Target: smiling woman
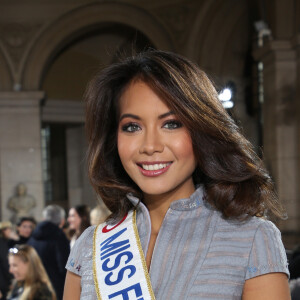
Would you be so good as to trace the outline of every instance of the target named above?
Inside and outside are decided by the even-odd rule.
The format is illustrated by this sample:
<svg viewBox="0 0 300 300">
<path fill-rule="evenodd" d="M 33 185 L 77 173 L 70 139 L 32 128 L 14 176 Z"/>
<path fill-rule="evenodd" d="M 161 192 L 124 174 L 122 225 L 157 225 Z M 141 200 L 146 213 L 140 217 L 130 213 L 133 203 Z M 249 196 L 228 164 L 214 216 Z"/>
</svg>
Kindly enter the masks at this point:
<svg viewBox="0 0 300 300">
<path fill-rule="evenodd" d="M 124 92 L 120 98 L 119 109 L 120 113 L 120 117 L 117 142 L 119 157 L 126 172 L 144 193 L 144 202 L 150 205 L 154 203 L 153 196 L 171 193 L 172 195 L 165 204 L 167 208 L 174 199 L 187 198 L 193 193 L 195 189 L 192 176 L 195 170 L 197 165 L 193 150 L 191 138 L 185 126 L 177 119 L 175 114 L 170 112 L 168 106 L 153 91 L 150 87 L 141 81 L 133 81 Z"/>
<path fill-rule="evenodd" d="M 87 228 L 91 225 L 90 222 L 90 209 L 88 205 L 77 205 L 77 206 L 70 208 L 67 220 L 68 220 L 70 232 L 69 233 L 71 236 L 70 247 L 72 248 L 75 242 L 78 238 L 84 231 Z"/>
<path fill-rule="evenodd" d="M 9 249 L 9 270 L 13 275 L 15 280 L 14 280 L 11 292 L 9 294 L 7 300 L 56 300 L 56 296 L 44 267 L 37 253 L 34 248 L 28 245 L 17 245 L 13 248 Z"/>
<path fill-rule="evenodd" d="M 10 256 L 9 262 L 10 266 L 10 271 L 14 276 L 14 277 L 17 281 L 21 281 L 25 280 L 27 272 L 28 272 L 28 263 L 23 261 L 20 257 L 16 256 Z M 17 249 L 15 248 L 14 248 L 10 250 L 15 252 L 13 253 L 17 253 Z"/>
<path fill-rule="evenodd" d="M 64 299 L 180 299 L 261 299 L 284 300 L 289 299 L 287 262 L 279 231 L 272 222 L 266 220 L 266 213 L 273 213 L 280 217 L 282 210 L 276 199 L 271 179 L 252 149 L 220 102 L 216 91 L 205 73 L 187 59 L 172 53 L 150 50 L 106 68 L 90 83 L 86 94 L 87 110 L 86 123 L 89 146 L 89 173 L 92 184 L 112 213 L 107 222 L 96 227 L 90 227 L 81 235 L 71 252 L 68 263 Z M 93 269 L 93 281 L 90 274 Z"/>
</svg>

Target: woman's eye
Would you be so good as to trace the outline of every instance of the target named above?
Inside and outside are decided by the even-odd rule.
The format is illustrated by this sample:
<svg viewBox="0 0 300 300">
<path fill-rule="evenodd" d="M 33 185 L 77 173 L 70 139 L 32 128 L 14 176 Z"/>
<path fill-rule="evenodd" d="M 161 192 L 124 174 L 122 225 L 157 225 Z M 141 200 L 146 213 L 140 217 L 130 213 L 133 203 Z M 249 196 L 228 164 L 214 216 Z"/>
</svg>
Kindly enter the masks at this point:
<svg viewBox="0 0 300 300">
<path fill-rule="evenodd" d="M 183 126 L 181 122 L 174 120 L 170 120 L 172 121 L 167 121 L 163 126 L 164 128 L 169 129 L 175 129 L 179 128 Z"/>
<path fill-rule="evenodd" d="M 122 131 L 127 132 L 135 132 L 140 130 L 140 129 L 139 125 L 138 125 L 134 123 L 130 123 L 122 126 Z"/>
</svg>

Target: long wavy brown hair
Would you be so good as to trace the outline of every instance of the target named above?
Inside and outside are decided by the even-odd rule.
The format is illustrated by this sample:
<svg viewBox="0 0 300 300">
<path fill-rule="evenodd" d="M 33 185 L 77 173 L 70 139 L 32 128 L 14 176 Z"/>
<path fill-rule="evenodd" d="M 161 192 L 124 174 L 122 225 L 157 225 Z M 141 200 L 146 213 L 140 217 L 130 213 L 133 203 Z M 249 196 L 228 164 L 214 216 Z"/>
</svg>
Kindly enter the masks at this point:
<svg viewBox="0 0 300 300">
<path fill-rule="evenodd" d="M 30 300 L 35 299 L 36 295 L 42 287 L 43 285 L 47 286 L 52 295 L 52 300 L 57 300 L 56 295 L 49 278 L 39 256 L 34 248 L 28 245 L 25 244 L 21 245 L 16 245 L 14 249 L 10 249 L 9 256 L 18 256 L 23 262 L 28 264 L 28 270 L 24 282 L 24 290 L 19 300 Z M 19 284 L 15 279 L 13 286 Z"/>
<path fill-rule="evenodd" d="M 166 104 L 177 116 L 180 121 L 187 127 L 192 139 L 194 152 L 198 165 L 193 175 L 195 184 L 203 184 L 205 188 L 205 199 L 227 218 L 239 218 L 244 219 L 250 216 L 263 216 L 269 211 L 279 217 L 283 217 L 283 211 L 277 200 L 272 181 L 262 162 L 255 153 L 251 145 L 240 132 L 238 127 L 219 101 L 217 92 L 212 83 L 207 76 L 199 67 L 182 56 L 172 53 L 155 50 L 150 50 L 125 59 L 110 66 L 100 72 L 90 83 L 85 94 L 86 106 L 86 129 L 88 140 L 88 167 L 90 180 L 95 190 L 100 196 L 112 213 L 112 218 L 118 218 L 124 215 L 133 205 L 126 199 L 126 193 L 131 193 L 143 200 L 143 193 L 127 174 L 124 169 L 119 158 L 117 148 L 118 104 L 120 97 L 129 84 L 134 80 L 140 80 L 146 83 Z"/>
</svg>

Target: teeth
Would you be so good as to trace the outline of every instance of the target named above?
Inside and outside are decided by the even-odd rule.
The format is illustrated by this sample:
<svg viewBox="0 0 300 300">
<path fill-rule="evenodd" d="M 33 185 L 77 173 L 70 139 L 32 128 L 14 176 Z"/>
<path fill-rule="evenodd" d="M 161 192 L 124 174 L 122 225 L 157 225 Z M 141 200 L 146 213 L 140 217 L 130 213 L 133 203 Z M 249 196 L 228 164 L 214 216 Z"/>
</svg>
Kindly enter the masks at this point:
<svg viewBox="0 0 300 300">
<path fill-rule="evenodd" d="M 157 170 L 162 169 L 167 167 L 170 163 L 164 164 L 160 163 L 162 164 L 145 165 L 144 163 L 142 166 L 143 169 L 148 170 Z"/>
</svg>

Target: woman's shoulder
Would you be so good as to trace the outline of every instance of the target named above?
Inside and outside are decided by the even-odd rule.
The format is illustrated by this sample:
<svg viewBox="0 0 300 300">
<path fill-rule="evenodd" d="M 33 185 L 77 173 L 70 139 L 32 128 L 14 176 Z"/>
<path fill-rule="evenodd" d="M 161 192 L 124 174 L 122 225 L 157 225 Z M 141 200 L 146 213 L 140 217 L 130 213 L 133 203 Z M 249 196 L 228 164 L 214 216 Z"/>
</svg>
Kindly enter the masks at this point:
<svg viewBox="0 0 300 300">
<path fill-rule="evenodd" d="M 260 217 L 250 217 L 243 221 L 222 218 L 220 213 L 211 246 L 213 252 L 216 246 L 220 251 L 226 253 L 226 251 L 231 253 L 236 252 L 236 258 L 228 258 L 234 265 L 238 259 L 238 255 L 246 260 L 240 262 L 240 264 L 244 265 L 246 272 L 245 279 L 246 279 L 273 272 L 281 272 L 285 273 L 289 276 L 286 253 L 282 241 L 280 232 L 273 222 Z"/>
<path fill-rule="evenodd" d="M 83 232 L 78 238 L 75 242 L 75 245 L 73 246 L 83 245 L 88 241 L 91 239 L 93 239 L 93 235 L 95 230 L 97 226 L 93 225 L 94 226 L 90 226 L 86 229 Z"/>
<path fill-rule="evenodd" d="M 220 217 L 218 221 L 214 235 L 214 239 L 221 241 L 229 241 L 237 247 L 243 247 L 244 251 L 251 255 L 250 253 L 254 251 L 256 255 L 261 255 L 266 257 L 266 254 L 275 256 L 273 258 L 283 257 L 284 261 L 286 256 L 281 237 L 281 233 L 274 223 L 264 218 L 254 217 L 250 217 L 242 221 L 240 220 L 225 219 Z"/>
<path fill-rule="evenodd" d="M 231 230 L 234 235 L 234 233 L 238 234 L 242 232 L 243 233 L 247 232 L 252 234 L 255 235 L 257 231 L 266 230 L 275 233 L 280 233 L 279 229 L 276 226 L 273 222 L 264 218 L 255 216 L 249 217 L 243 220 L 235 219 L 226 219 L 221 216 L 220 216 L 218 221 L 218 225 L 217 228 L 221 230 Z"/>
<path fill-rule="evenodd" d="M 86 248 L 87 247 L 92 246 L 93 237 L 96 227 L 95 225 L 88 227 L 79 237 L 75 242 L 75 243 L 71 250 L 71 254 L 72 252 L 74 253 L 82 250 L 82 248 Z"/>
<path fill-rule="evenodd" d="M 97 226 L 96 225 L 92 225 L 85 229 L 78 239 L 78 240 L 86 238 L 93 234 Z"/>
<path fill-rule="evenodd" d="M 251 217 L 244 221 L 230 220 L 220 220 L 218 230 L 219 235 L 226 236 L 228 240 L 231 240 L 232 245 L 236 245 L 238 247 L 243 247 L 245 256 L 248 262 L 246 275 L 245 279 L 249 279 L 261 275 L 274 272 L 281 272 L 286 273 L 288 277 L 289 275 L 286 252 L 282 242 L 280 230 L 276 226 L 274 223 L 266 219 L 257 217 Z"/>
<path fill-rule="evenodd" d="M 19 299 L 19 298 L 22 294 L 24 290 L 24 286 L 22 283 L 21 286 L 18 282 L 14 282 L 12 288 L 12 289 L 7 298 L 7 300 L 14 300 Z"/>
<path fill-rule="evenodd" d="M 97 226 L 90 226 L 84 231 L 76 241 L 74 245 L 71 250 L 66 266 L 66 269 L 80 276 L 82 275 L 82 266 L 88 262 L 92 259 L 93 245 L 93 237 L 96 227 Z"/>
</svg>

